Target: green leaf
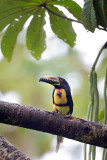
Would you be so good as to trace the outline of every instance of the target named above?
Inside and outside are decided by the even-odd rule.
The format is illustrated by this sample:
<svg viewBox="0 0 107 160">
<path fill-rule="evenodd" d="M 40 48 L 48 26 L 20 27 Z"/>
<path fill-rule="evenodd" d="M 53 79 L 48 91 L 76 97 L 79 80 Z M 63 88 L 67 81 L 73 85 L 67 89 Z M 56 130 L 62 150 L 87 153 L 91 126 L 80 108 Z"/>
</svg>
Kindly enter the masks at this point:
<svg viewBox="0 0 107 160">
<path fill-rule="evenodd" d="M 48 12 L 50 17 L 50 21 L 51 27 L 53 31 L 58 37 L 59 38 L 63 40 L 64 42 L 68 44 L 72 47 L 74 47 L 76 38 L 76 34 L 73 29 L 72 26 L 71 22 L 60 17 L 56 15 L 55 15 L 49 11 Z M 51 10 L 60 15 L 65 16 L 59 9 L 53 6 L 52 8 L 52 6 L 50 7 L 48 6 L 50 10 Z"/>
<path fill-rule="evenodd" d="M 91 0 L 85 0 L 84 6 L 82 12 L 82 21 L 85 28 L 92 32 L 94 32 L 95 29 L 97 25 L 95 12 L 93 4 L 93 1 Z"/>
<path fill-rule="evenodd" d="M 72 0 L 59 0 L 61 1 L 56 0 L 52 0 L 47 4 L 50 5 L 59 5 L 64 7 L 72 14 L 73 14 L 74 17 L 81 21 L 81 11 L 82 11 L 80 6 L 75 2 Z"/>
<path fill-rule="evenodd" d="M 41 3 L 42 5 L 44 1 L 42 0 L 4 0 L 0 0 L 0 31 L 1 31 L 8 25 L 9 25 L 2 40 L 1 47 L 2 51 L 4 55 L 8 60 L 9 62 L 11 59 L 13 50 L 18 34 L 21 30 L 24 24 L 28 18 L 32 15 L 37 16 L 36 13 L 36 11 L 38 15 L 39 13 L 38 11 L 41 7 Z M 34 45 L 33 40 L 35 39 L 30 40 L 32 39 L 27 40 L 28 43 L 28 48 L 32 49 L 32 55 L 36 57 L 37 56 L 38 58 L 38 53 L 40 56 L 40 54 L 43 50 L 44 45 L 45 47 L 45 43 L 43 43 L 42 39 L 44 39 L 44 32 L 42 32 L 43 34 L 43 38 L 39 39 L 38 43 L 39 45 L 41 40 L 41 45 L 41 46 L 38 45 L 37 50 L 37 55 L 35 56 L 35 53 L 34 52 L 36 48 L 34 50 Z M 31 26 L 32 29 L 35 30 L 35 26 Z M 28 33 L 28 38 L 31 37 Z M 40 25 L 42 26 L 43 24 L 40 24 L 41 22 L 39 24 L 40 27 Z M 33 44 L 31 45 L 30 43 L 31 41 Z M 43 15 L 42 18 L 44 18 Z M 44 44 L 43 47 L 42 44 L 43 44 Z M 39 36 L 38 38 L 40 38 Z M 40 47 L 40 49 L 38 48 Z M 36 24 L 37 26 L 37 23 Z M 30 47 L 29 45 L 30 44 Z"/>
<path fill-rule="evenodd" d="M 93 2 L 96 14 L 97 20 L 98 25 L 100 25 L 105 28 L 107 27 L 107 0 L 94 0 Z"/>
<path fill-rule="evenodd" d="M 2 31 L 7 25 L 12 23 L 15 19 L 16 18 L 20 18 L 20 16 L 21 16 L 32 13 L 33 15 L 33 12 L 37 10 L 38 6 L 34 6 L 37 4 L 31 1 L 30 3 L 28 0 L 27 1 L 19 0 L 13 0 L 15 1 L 11 0 L 0 0 L 0 31 Z"/>
<path fill-rule="evenodd" d="M 45 22 L 45 10 L 46 9 L 42 8 L 34 15 L 33 19 L 32 19 L 27 31 L 27 37 L 26 41 L 28 49 L 30 49 L 32 54 L 36 59 L 40 59 L 41 55 L 41 54 L 46 48 L 45 39 L 46 35 L 43 26 L 44 28 Z"/>
<path fill-rule="evenodd" d="M 106 18 L 107 21 L 107 0 L 104 0 L 104 7 Z"/>
<path fill-rule="evenodd" d="M 1 45 L 1 49 L 3 54 L 7 59 L 9 61 L 11 60 L 12 56 L 13 49 L 17 38 L 18 33 L 22 30 L 22 28 L 29 16 L 30 15 L 26 15 L 18 19 L 18 21 L 15 21 L 9 25 L 2 39 Z"/>
</svg>

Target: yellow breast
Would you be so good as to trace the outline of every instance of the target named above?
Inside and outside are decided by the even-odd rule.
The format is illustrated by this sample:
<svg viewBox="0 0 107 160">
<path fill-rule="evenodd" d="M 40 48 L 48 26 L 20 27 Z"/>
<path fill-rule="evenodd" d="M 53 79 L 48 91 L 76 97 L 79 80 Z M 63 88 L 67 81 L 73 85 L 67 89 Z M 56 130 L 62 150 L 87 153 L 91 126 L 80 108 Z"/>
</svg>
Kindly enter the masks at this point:
<svg viewBox="0 0 107 160">
<path fill-rule="evenodd" d="M 67 104 L 67 100 L 66 93 L 64 89 L 55 89 L 54 98 L 55 105 L 56 104 Z"/>
<path fill-rule="evenodd" d="M 64 114 L 68 114 L 70 110 L 70 109 L 69 105 L 63 106 L 58 106 L 55 104 L 53 104 L 53 110 L 58 113 Z"/>
</svg>

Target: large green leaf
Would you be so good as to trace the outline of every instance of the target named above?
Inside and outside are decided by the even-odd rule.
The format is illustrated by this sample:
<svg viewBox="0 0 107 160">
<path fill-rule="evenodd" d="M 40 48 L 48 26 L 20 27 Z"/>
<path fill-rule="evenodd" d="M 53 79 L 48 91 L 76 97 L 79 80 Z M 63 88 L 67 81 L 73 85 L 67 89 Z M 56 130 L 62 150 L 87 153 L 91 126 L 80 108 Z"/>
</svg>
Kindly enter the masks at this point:
<svg viewBox="0 0 107 160">
<path fill-rule="evenodd" d="M 85 0 L 84 6 L 82 12 L 82 21 L 85 28 L 92 32 L 94 32 L 95 29 L 97 25 L 96 17 L 94 8 L 93 4 L 93 0 Z"/>
<path fill-rule="evenodd" d="M 97 21 L 98 25 L 100 25 L 105 28 L 107 27 L 107 0 L 94 0 L 93 2 L 96 13 Z"/>
<path fill-rule="evenodd" d="M 30 15 L 26 15 L 24 16 L 19 18 L 18 21 L 15 21 L 9 25 L 2 39 L 1 45 L 1 49 L 3 53 L 3 54 L 8 60 L 9 61 L 11 60 L 12 56 L 13 49 L 17 38 L 18 33 L 20 32 L 22 28 L 29 16 Z"/>
<path fill-rule="evenodd" d="M 77 18 L 79 20 L 81 20 L 81 8 L 77 3 L 72 0 L 49 0 L 51 1 L 47 3 L 53 5 L 59 5 L 65 7 L 69 12 L 73 14 L 73 16 Z"/>
<path fill-rule="evenodd" d="M 0 31 L 1 31 L 8 25 L 9 25 L 6 30 L 3 38 L 1 43 L 1 47 L 3 54 L 8 60 L 9 62 L 11 59 L 13 50 L 18 34 L 21 30 L 22 29 L 24 24 L 31 15 L 35 15 L 35 13 L 42 7 L 40 6 L 43 2 L 43 0 L 4 0 L 0 0 Z"/>
<path fill-rule="evenodd" d="M 66 20 L 60 17 L 53 14 L 49 11 L 49 13 L 48 11 L 50 17 L 50 21 L 51 27 L 54 33 L 61 39 L 72 47 L 74 46 L 76 38 L 76 34 L 73 29 L 72 26 L 71 22 L 66 19 Z M 52 6 L 50 7 L 49 8 L 49 9 L 57 13 L 58 14 L 62 15 L 62 16 L 64 15 L 65 16 L 59 9 L 53 6 Z"/>
<path fill-rule="evenodd" d="M 52 5 L 59 5 L 63 6 L 69 10 L 76 18 L 80 20 L 81 10 L 80 6 L 77 4 L 72 0 L 65 1 L 65 0 L 14 0 L 0 0 L 0 31 L 1 31 L 5 28 L 5 32 L 4 36 L 2 40 L 1 48 L 4 55 L 8 60 L 11 60 L 13 50 L 18 34 L 21 30 L 22 29 L 24 24 L 31 15 L 33 15 L 33 17 L 27 31 L 27 37 L 26 41 L 28 49 L 31 50 L 32 55 L 37 59 L 39 59 L 41 55 L 41 53 L 45 50 L 46 46 L 45 41 L 45 32 L 43 28 L 45 24 L 45 11 L 48 7 L 53 10 L 53 13 L 49 12 L 51 25 L 52 29 L 57 36 L 68 44 L 72 47 L 74 46 L 76 38 L 76 35 L 72 27 L 72 25 L 70 21 L 66 20 L 65 19 L 64 17 L 60 17 L 60 15 L 65 16 L 61 11 Z M 55 11 L 56 14 L 54 14 Z"/>
<path fill-rule="evenodd" d="M 46 48 L 45 39 L 46 35 L 43 26 L 44 28 L 45 22 L 45 10 L 44 8 L 40 8 L 40 9 L 34 16 L 28 28 L 27 33 L 27 38 L 26 40 L 28 49 L 30 49 L 32 54 L 36 59 L 40 59 L 41 55 L 41 54 Z"/>
<path fill-rule="evenodd" d="M 21 16 L 32 13 L 33 15 L 33 12 L 39 7 L 36 5 L 36 1 L 35 3 L 31 1 L 30 3 L 28 0 L 24 1 L 26 0 L 0 0 L 0 31 L 1 31 L 9 24 L 13 22 L 15 18 L 20 18 L 20 16 Z"/>
</svg>

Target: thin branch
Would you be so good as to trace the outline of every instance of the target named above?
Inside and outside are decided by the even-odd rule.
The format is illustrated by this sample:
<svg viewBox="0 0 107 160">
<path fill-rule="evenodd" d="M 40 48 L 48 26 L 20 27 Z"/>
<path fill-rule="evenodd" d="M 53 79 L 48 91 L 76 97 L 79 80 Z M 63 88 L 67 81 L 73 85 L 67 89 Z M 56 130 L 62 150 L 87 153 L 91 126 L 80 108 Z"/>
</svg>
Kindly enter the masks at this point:
<svg viewBox="0 0 107 160">
<path fill-rule="evenodd" d="M 107 28 L 103 28 L 99 26 L 97 28 L 100 30 L 106 31 L 107 33 Z"/>
<path fill-rule="evenodd" d="M 29 158 L 20 151 L 17 149 L 10 143 L 2 136 L 0 134 L 0 160 L 20 160 L 18 159 L 22 160 L 20 159 L 26 160 L 30 160 L 30 158 Z"/>
<path fill-rule="evenodd" d="M 97 56 L 97 58 L 96 58 L 94 63 L 92 67 L 92 71 L 95 70 L 95 67 L 101 54 L 103 50 L 107 48 L 107 41 L 100 50 Z"/>
<path fill-rule="evenodd" d="M 0 123 L 3 123 L 21 127 L 32 129 L 57 135 L 65 137 L 85 143 L 93 145 L 102 147 L 107 148 L 107 127 L 106 125 L 102 125 L 97 123 L 83 120 L 78 118 L 65 116 L 64 115 L 60 115 L 56 113 L 45 111 L 38 109 L 30 107 L 17 104 L 0 101 Z"/>
</svg>

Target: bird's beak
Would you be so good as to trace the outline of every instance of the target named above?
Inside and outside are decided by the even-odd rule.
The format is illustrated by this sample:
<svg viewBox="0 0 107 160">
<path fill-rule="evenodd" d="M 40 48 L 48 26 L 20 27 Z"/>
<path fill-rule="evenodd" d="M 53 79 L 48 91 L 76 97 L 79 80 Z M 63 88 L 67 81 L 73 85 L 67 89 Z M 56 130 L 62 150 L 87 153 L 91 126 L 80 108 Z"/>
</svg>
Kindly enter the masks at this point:
<svg viewBox="0 0 107 160">
<path fill-rule="evenodd" d="M 40 81 L 48 83 L 52 85 L 60 85 L 59 78 L 55 77 L 57 78 L 53 77 L 43 77 L 39 79 L 39 83 Z"/>
</svg>

